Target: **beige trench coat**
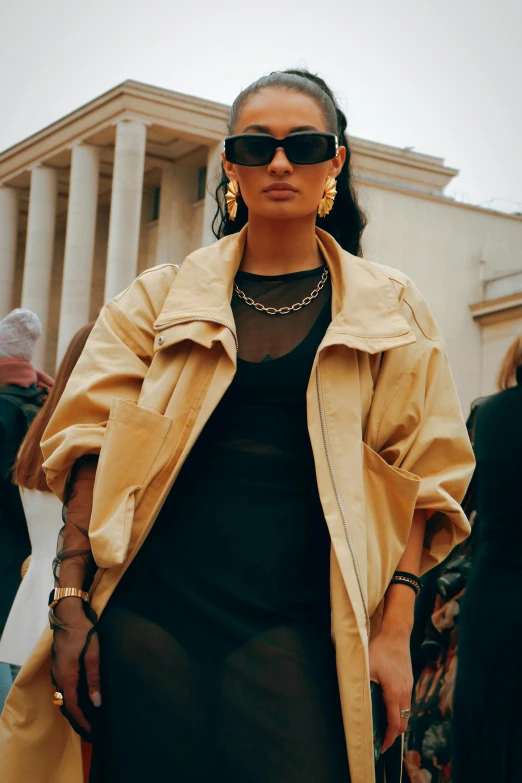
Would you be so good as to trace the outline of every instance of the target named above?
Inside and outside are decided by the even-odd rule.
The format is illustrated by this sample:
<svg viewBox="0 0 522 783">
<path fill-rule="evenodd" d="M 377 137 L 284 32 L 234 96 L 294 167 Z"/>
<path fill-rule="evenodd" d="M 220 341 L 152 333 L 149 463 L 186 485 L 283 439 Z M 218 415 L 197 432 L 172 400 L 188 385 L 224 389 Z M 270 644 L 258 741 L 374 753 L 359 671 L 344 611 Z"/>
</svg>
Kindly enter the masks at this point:
<svg viewBox="0 0 522 783">
<path fill-rule="evenodd" d="M 367 636 L 378 629 L 384 593 L 406 545 L 415 508 L 431 511 L 421 566 L 423 572 L 442 560 L 470 531 L 460 504 L 472 473 L 474 461 L 442 339 L 428 307 L 411 281 L 401 272 L 375 265 L 345 253 L 329 235 L 318 229 L 316 237 L 332 278 L 332 321 L 317 352 L 307 393 L 308 425 L 314 455 L 319 492 L 332 543 L 331 558 L 332 635 L 336 646 L 338 677 L 352 783 L 374 782 Z M 43 439 L 45 467 L 50 487 L 61 499 L 71 466 L 82 454 L 100 454 L 90 531 L 94 557 L 99 568 L 92 587 L 92 605 L 99 614 L 144 540 L 189 451 L 235 375 L 237 338 L 230 302 L 234 277 L 241 261 L 247 227 L 242 232 L 189 255 L 180 269 L 168 264 L 144 272 L 126 291 L 104 307 Z M 51 633 L 46 631 L 13 687 L 1 720 L 0 754 L 3 783 L 81 783 L 80 740 L 51 702 L 53 687 L 49 678 Z"/>
</svg>

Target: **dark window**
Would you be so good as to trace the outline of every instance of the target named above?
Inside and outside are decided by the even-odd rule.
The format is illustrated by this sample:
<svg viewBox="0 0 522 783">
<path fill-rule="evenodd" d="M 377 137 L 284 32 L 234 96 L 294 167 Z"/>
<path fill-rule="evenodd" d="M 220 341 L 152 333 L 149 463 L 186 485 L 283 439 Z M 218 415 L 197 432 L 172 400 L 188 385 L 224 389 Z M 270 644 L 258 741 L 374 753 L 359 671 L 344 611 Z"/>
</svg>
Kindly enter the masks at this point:
<svg viewBox="0 0 522 783">
<path fill-rule="evenodd" d="M 205 199 L 206 186 L 207 170 L 206 166 L 199 169 L 198 174 L 198 189 L 197 200 L 199 201 Z"/>
<path fill-rule="evenodd" d="M 152 221 L 156 221 L 159 219 L 160 207 L 160 200 L 161 188 L 155 188 L 153 194 L 153 202 L 152 217 Z"/>
</svg>

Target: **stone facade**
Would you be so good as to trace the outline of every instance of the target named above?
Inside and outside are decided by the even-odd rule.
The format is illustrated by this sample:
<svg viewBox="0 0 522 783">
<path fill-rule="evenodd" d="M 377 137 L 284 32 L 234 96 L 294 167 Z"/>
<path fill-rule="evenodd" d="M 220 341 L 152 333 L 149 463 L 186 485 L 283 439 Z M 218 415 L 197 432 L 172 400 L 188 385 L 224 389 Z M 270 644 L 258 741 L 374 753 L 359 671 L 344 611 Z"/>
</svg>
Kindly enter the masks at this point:
<svg viewBox="0 0 522 783">
<path fill-rule="evenodd" d="M 217 171 L 229 107 L 129 80 L 33 136 L 0 154 L 0 317 L 17 305 L 27 306 L 39 313 L 46 331 L 36 362 L 52 373 L 73 334 L 85 321 L 94 319 L 105 301 L 131 282 L 137 273 L 160 262 L 181 263 L 189 251 L 213 241 L 210 223 L 216 207 L 208 189 Z M 369 221 L 364 237 L 364 255 L 371 260 L 398 268 L 411 276 L 429 301 L 446 339 L 464 412 L 474 397 L 493 391 L 496 370 L 505 349 L 522 326 L 522 216 L 504 214 L 453 201 L 443 191 L 458 171 L 445 166 L 442 159 L 359 139 L 351 139 L 358 190 Z"/>
</svg>

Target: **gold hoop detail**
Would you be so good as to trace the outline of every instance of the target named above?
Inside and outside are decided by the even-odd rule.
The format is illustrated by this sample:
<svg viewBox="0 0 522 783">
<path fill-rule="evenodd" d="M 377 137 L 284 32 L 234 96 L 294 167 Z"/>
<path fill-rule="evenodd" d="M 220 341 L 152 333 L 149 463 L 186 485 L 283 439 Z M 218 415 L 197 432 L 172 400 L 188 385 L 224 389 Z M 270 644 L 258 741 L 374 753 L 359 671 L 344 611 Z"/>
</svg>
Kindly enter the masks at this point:
<svg viewBox="0 0 522 783">
<path fill-rule="evenodd" d="M 240 193 L 239 188 L 238 182 L 234 180 L 230 180 L 228 183 L 226 194 L 225 196 L 228 214 L 231 221 L 236 220 L 238 205 L 238 198 Z"/>
<path fill-rule="evenodd" d="M 318 213 L 319 217 L 323 218 L 332 210 L 337 191 L 336 188 L 336 179 L 329 175 L 326 180 L 324 193 L 318 207 Z"/>
</svg>

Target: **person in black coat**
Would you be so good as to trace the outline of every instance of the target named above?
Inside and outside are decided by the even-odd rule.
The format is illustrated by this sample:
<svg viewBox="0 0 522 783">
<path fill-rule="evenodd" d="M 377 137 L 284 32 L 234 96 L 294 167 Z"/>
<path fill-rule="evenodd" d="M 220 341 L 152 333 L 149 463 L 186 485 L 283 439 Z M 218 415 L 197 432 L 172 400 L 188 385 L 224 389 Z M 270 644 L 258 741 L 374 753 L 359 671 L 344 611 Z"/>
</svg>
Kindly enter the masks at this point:
<svg viewBox="0 0 522 783">
<path fill-rule="evenodd" d="M 42 333 L 42 328 L 37 315 L 26 309 L 16 309 L 0 322 L 0 637 L 21 580 L 21 566 L 30 553 L 30 542 L 19 490 L 12 482 L 12 470 L 19 447 L 33 418 L 43 403 L 53 381 L 44 373 L 33 368 L 31 362 L 36 344 Z M 0 691 L 5 691 L 9 684 L 9 677 L 4 670 L 7 664 L 0 664 Z M 0 708 L 3 703 L 4 693 L 0 692 Z"/>
<path fill-rule="evenodd" d="M 477 465 L 475 477 L 475 500 L 478 526 L 472 566 L 460 613 L 457 675 L 454 701 L 452 783 L 519 783 L 522 779 L 522 763 L 519 758 L 522 747 L 522 463 L 522 334 L 512 344 L 505 357 L 499 374 L 498 387 L 501 391 L 484 402 L 477 411 L 474 444 Z"/>
<path fill-rule="evenodd" d="M 411 650 L 415 684 L 412 697 L 411 715 L 405 740 L 403 783 L 411 783 L 423 779 L 451 781 L 451 731 L 459 626 L 459 611 L 470 571 L 477 527 L 475 502 L 476 480 L 475 475 L 468 488 L 462 506 L 472 526 L 472 534 L 452 551 L 446 559 L 422 577 L 422 592 L 416 601 L 414 626 L 411 638 Z M 472 445 L 477 411 L 488 397 L 474 399 L 466 424 Z"/>
</svg>

